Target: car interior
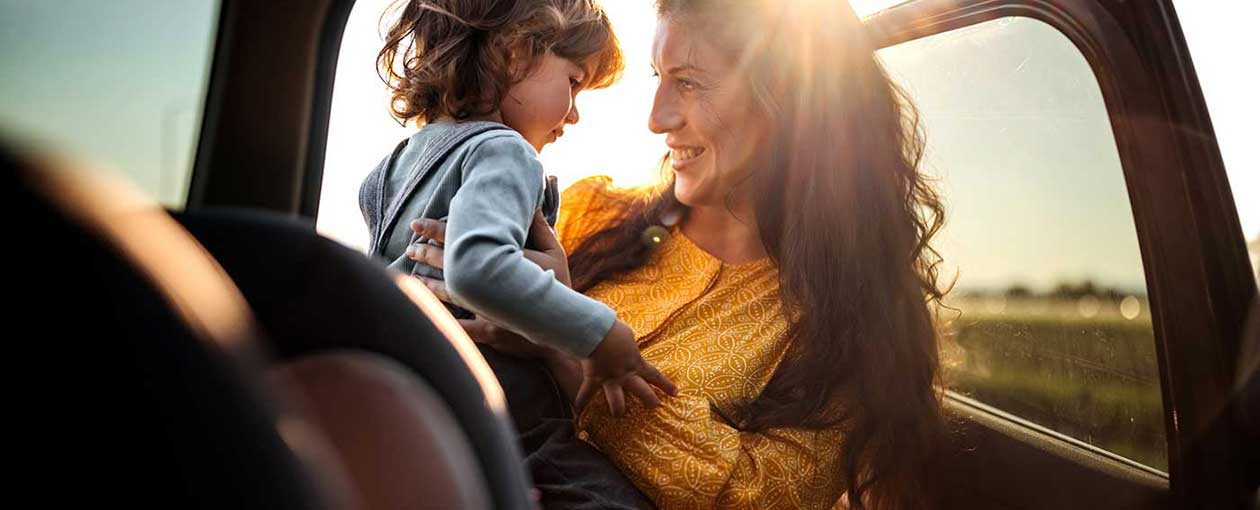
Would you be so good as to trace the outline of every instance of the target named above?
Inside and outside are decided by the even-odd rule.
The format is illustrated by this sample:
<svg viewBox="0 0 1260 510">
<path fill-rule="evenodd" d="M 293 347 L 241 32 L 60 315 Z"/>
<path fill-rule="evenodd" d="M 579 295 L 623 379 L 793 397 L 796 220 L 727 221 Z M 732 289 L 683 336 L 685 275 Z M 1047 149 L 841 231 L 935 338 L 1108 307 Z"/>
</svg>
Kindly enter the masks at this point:
<svg viewBox="0 0 1260 510">
<path fill-rule="evenodd" d="M 44 493 L 46 498 L 120 499 L 134 506 L 205 508 L 534 508 L 529 483 L 499 386 L 470 340 L 427 290 L 316 232 L 338 49 L 354 0 L 221 1 L 186 207 L 169 211 L 128 182 L 12 145 L 0 148 L 0 163 L 21 249 L 12 251 L 19 328 L 41 340 L 24 343 L 43 359 L 66 360 L 54 378 L 75 388 L 33 407 L 43 418 L 22 423 L 32 438 L 55 438 L 31 466 L 70 490 Z M 1085 56 L 1105 100 L 1145 268 L 1167 453 L 1167 469 L 1153 468 L 964 395 L 947 392 L 946 408 L 957 429 L 934 470 L 942 508 L 1045 509 L 1260 509 L 1260 301 L 1222 159 L 1171 0 L 911 0 L 867 17 L 867 25 L 883 48 L 1006 17 L 1032 18 L 1059 31 Z"/>
</svg>

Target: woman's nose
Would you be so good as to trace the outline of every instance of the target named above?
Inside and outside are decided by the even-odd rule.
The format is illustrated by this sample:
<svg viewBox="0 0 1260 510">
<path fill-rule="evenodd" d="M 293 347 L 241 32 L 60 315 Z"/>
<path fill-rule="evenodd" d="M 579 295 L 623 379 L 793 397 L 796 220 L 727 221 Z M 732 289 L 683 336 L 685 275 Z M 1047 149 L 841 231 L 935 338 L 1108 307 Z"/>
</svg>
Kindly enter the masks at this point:
<svg viewBox="0 0 1260 510">
<path fill-rule="evenodd" d="M 576 100 L 572 104 L 570 109 L 565 118 L 565 123 L 570 124 L 576 124 L 580 120 L 580 116 L 577 105 Z"/>
<path fill-rule="evenodd" d="M 653 107 L 649 117 L 649 128 L 653 133 L 662 134 L 677 130 L 684 124 L 684 120 L 676 101 L 664 87 L 658 87 L 657 93 L 654 99 Z"/>
</svg>

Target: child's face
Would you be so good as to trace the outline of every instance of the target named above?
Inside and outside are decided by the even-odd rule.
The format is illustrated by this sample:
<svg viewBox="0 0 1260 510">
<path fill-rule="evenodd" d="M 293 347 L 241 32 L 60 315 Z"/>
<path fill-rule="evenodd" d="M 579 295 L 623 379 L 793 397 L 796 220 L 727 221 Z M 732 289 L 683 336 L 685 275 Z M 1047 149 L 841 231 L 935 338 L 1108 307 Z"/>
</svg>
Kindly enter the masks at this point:
<svg viewBox="0 0 1260 510">
<path fill-rule="evenodd" d="M 538 151 L 561 136 L 565 125 L 576 123 L 580 118 L 574 101 L 584 81 L 584 70 L 572 61 L 548 52 L 543 56 L 531 74 L 510 88 L 500 110 L 504 124 L 519 132 Z"/>
</svg>

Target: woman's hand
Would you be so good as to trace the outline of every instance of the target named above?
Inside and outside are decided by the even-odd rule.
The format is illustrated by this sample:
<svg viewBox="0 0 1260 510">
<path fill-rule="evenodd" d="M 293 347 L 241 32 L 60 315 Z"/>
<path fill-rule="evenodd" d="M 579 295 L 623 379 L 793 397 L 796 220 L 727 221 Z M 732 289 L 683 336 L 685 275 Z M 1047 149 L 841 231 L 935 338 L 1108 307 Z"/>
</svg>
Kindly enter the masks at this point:
<svg viewBox="0 0 1260 510">
<path fill-rule="evenodd" d="M 430 242 L 414 244 L 408 246 L 405 253 L 408 258 L 417 263 L 439 269 L 444 268 L 443 259 L 444 254 L 443 245 L 445 226 L 443 222 L 425 219 L 412 220 L 411 226 L 414 232 L 430 238 Z M 440 301 L 452 303 L 444 281 L 416 275 L 412 275 L 426 286 Z M 436 232 L 439 237 L 431 237 L 431 232 Z"/>
<path fill-rule="evenodd" d="M 527 358 L 540 358 L 555 356 L 559 359 L 563 354 L 546 347 L 535 344 L 512 332 L 483 319 L 459 320 L 465 330 L 475 342 L 487 344 L 506 354 Z M 536 211 L 534 220 L 530 227 L 529 242 L 534 249 L 524 249 L 525 257 L 545 269 L 552 269 L 563 284 L 569 285 L 567 261 L 564 251 L 540 211 Z M 415 244 L 408 247 L 406 254 L 412 261 L 439 269 L 443 268 L 443 252 L 446 224 L 442 221 L 427 219 L 412 220 L 411 227 L 416 234 L 430 239 L 430 243 Z M 420 281 L 442 301 L 451 302 L 444 280 L 416 276 Z M 560 367 L 570 365 L 562 363 L 548 363 Z"/>
<path fill-rule="evenodd" d="M 510 331 L 482 319 L 460 320 L 460 324 L 475 342 L 489 345 L 499 352 L 512 356 L 529 359 L 538 359 L 546 366 L 569 402 L 574 402 L 583 379 L 583 369 L 579 359 L 556 349 L 536 344 Z"/>
<path fill-rule="evenodd" d="M 542 358 L 550 354 L 551 348 L 536 344 L 510 331 L 483 319 L 459 320 L 458 322 L 475 342 L 488 345 L 502 353 L 521 358 Z"/>
<path fill-rule="evenodd" d="M 539 208 L 536 212 L 531 223 L 524 252 L 525 257 L 545 270 L 552 270 L 558 280 L 566 286 L 571 287 L 570 274 L 565 250 Z"/>
<path fill-rule="evenodd" d="M 534 217 L 531 223 L 525 248 L 522 252 L 526 258 L 545 270 L 552 270 L 559 281 L 567 286 L 571 286 L 570 274 L 567 262 L 567 254 L 540 210 L 536 210 Z M 407 248 L 407 256 L 414 261 L 438 269 L 443 269 L 443 261 L 446 223 L 438 220 L 421 218 L 411 221 L 411 227 L 416 234 L 430 239 L 430 244 L 413 244 Z M 441 281 L 422 277 L 418 278 L 444 301 L 450 302 L 444 286 Z"/>
</svg>

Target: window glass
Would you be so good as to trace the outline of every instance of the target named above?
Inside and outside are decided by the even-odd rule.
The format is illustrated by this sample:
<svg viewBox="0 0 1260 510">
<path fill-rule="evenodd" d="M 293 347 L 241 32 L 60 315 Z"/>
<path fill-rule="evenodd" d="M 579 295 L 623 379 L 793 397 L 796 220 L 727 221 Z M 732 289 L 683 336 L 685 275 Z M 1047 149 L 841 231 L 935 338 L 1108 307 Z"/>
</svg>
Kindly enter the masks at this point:
<svg viewBox="0 0 1260 510">
<path fill-rule="evenodd" d="M 858 16 L 864 17 L 909 1 L 910 0 L 848 0 Z"/>
<path fill-rule="evenodd" d="M 62 157 L 86 160 L 121 171 L 167 207 L 182 208 L 185 203 L 202 113 L 220 2 L 209 0 L 62 0 L 54 1 L 0 1 L 0 70 L 0 137 L 35 146 Z"/>
<path fill-rule="evenodd" d="M 1012 16 L 886 48 L 879 53 L 894 78 L 910 93 L 920 110 L 928 142 L 925 166 L 937 179 L 947 206 L 947 224 L 937 245 L 946 261 L 942 274 L 957 281 L 940 314 L 946 380 L 951 390 L 1042 426 L 1160 470 L 1167 470 L 1165 430 L 1152 324 L 1138 242 L 1119 157 L 1099 87 L 1086 60 L 1066 37 L 1040 21 Z"/>
</svg>

